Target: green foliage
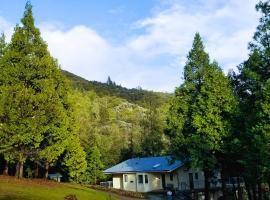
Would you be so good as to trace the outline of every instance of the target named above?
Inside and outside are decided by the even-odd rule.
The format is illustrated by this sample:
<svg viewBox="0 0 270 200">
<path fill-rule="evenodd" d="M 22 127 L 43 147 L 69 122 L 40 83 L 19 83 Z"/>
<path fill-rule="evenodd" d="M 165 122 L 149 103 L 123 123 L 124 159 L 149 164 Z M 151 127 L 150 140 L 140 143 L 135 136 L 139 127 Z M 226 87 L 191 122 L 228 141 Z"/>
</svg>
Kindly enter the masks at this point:
<svg viewBox="0 0 270 200">
<path fill-rule="evenodd" d="M 240 108 L 239 123 L 244 125 L 238 129 L 240 133 L 238 137 L 240 145 L 240 150 L 244 154 L 238 158 L 238 162 L 243 166 L 242 174 L 245 178 L 248 184 L 253 186 L 265 182 L 269 182 L 270 174 L 270 159 L 269 148 L 270 138 L 269 133 L 270 129 L 269 125 L 270 115 L 269 111 L 270 105 L 270 85 L 269 81 L 270 75 L 270 65 L 269 61 L 270 55 L 270 39 L 269 35 L 270 23 L 270 8 L 269 1 L 264 2 L 260 1 L 255 8 L 262 13 L 261 19 L 253 38 L 253 40 L 250 44 L 250 54 L 248 59 L 239 66 L 239 74 L 232 74 L 231 78 L 234 87 L 235 93 L 240 102 Z"/>
<path fill-rule="evenodd" d="M 148 110 L 145 116 L 142 121 L 142 126 L 144 135 L 142 141 L 142 152 L 143 156 L 159 156 L 167 153 L 166 151 L 167 139 L 166 139 L 164 134 L 165 120 L 165 115 L 163 115 L 162 111 L 161 111 L 157 109 L 152 109 L 154 110 Z"/>
<path fill-rule="evenodd" d="M 69 144 L 70 137 L 74 134 L 75 129 L 72 123 L 72 108 L 67 98 L 69 89 L 68 84 L 57 63 L 48 52 L 46 44 L 41 37 L 39 29 L 35 28 L 31 4 L 27 2 L 23 18 L 21 19 L 22 26 L 17 25 L 11 39 L 11 41 L 5 48 L 3 36 L 0 40 L 0 46 L 1 52 L 4 52 L 1 59 L 0 72 L 0 97 L 1 101 L 0 118 L 0 138 L 5 149 L 6 158 L 11 156 L 17 161 L 22 164 L 27 158 L 36 159 L 46 162 L 53 163 L 62 155 Z"/>
<path fill-rule="evenodd" d="M 216 62 L 210 64 L 208 54 L 204 52 L 204 47 L 198 32 L 195 36 L 193 46 L 188 55 L 188 59 L 186 63 L 184 75 L 184 83 L 176 89 L 174 97 L 172 101 L 168 116 L 168 134 L 171 139 L 171 145 L 172 151 L 176 157 L 179 157 L 185 160 L 191 160 L 194 167 L 198 167 L 202 169 L 212 170 L 216 167 L 217 163 L 216 153 L 221 150 L 224 138 L 228 136 L 230 132 L 230 122 L 228 117 L 233 110 L 235 105 L 235 102 L 232 91 L 229 85 L 229 82 Z"/>
<path fill-rule="evenodd" d="M 81 177 L 86 170 L 87 166 L 86 158 L 86 154 L 80 144 L 79 138 L 76 136 L 72 136 L 74 137 L 71 137 L 68 145 L 67 146 L 64 159 L 64 163 L 63 163 L 67 168 L 68 173 L 69 171 L 69 176 L 70 180 L 78 182 L 80 182 L 81 178 Z"/>
<path fill-rule="evenodd" d="M 87 157 L 87 162 L 88 164 L 86 174 L 85 173 L 86 182 L 92 184 L 96 184 L 98 180 L 100 180 L 104 178 L 105 177 L 102 171 L 104 168 L 104 166 L 101 160 L 101 154 L 97 146 L 95 145 L 94 144 L 87 152 L 88 156 Z"/>
<path fill-rule="evenodd" d="M 2 35 L 0 37 L 0 58 L 2 58 L 3 54 L 4 56 L 5 50 L 7 45 L 5 40 L 5 36 L 2 32 Z"/>
<path fill-rule="evenodd" d="M 99 97 L 95 92 L 82 92 L 75 89 L 70 95 L 70 99 L 75 109 L 75 117 L 77 124 L 80 124 L 79 131 L 79 136 L 85 151 L 88 151 L 90 147 L 97 146 L 101 154 L 101 160 L 105 168 L 113 165 L 123 160 L 136 156 L 150 156 L 163 154 L 165 150 L 165 137 L 163 131 L 165 124 L 165 120 L 166 106 L 155 111 L 151 111 L 135 104 L 129 103 L 123 99 L 110 96 Z M 145 147 L 146 140 L 150 143 Z M 149 148 L 146 154 L 144 151 Z"/>
</svg>

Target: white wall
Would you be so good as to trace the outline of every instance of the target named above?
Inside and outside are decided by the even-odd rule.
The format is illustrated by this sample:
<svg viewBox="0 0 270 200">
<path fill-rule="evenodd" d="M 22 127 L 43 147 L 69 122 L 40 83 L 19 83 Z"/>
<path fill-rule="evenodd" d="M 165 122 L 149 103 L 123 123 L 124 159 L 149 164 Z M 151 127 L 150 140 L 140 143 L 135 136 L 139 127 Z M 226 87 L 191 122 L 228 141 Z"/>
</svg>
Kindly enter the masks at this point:
<svg viewBox="0 0 270 200">
<path fill-rule="evenodd" d="M 186 167 L 183 167 L 179 169 L 178 168 L 177 172 L 179 179 L 180 187 L 179 185 L 179 190 L 186 190 L 190 189 L 189 173 L 192 173 L 193 177 L 194 189 L 200 189 L 204 188 L 204 175 L 203 171 L 190 169 L 186 169 Z M 221 187 L 221 184 L 219 183 L 217 184 L 210 184 L 210 187 Z M 218 172 L 215 173 L 216 178 L 215 181 L 217 181 L 217 179 L 220 179 L 220 173 Z M 196 179 L 195 175 L 196 173 L 198 174 L 198 178 Z"/>
<path fill-rule="evenodd" d="M 162 187 L 161 174 L 157 173 L 149 173 L 149 178 L 150 176 L 149 182 L 151 186 L 151 191 L 154 190 L 158 190 L 162 189 Z"/>
<path fill-rule="evenodd" d="M 137 191 L 140 192 L 147 192 L 155 190 L 159 190 L 162 189 L 161 176 L 160 174 L 156 173 L 157 174 L 151 173 L 137 173 Z M 138 179 L 139 175 L 142 175 L 143 177 L 143 183 L 139 183 Z M 148 183 L 145 182 L 145 175 L 149 176 L 148 177 Z"/>
<path fill-rule="evenodd" d="M 123 189 L 123 187 L 122 183 L 123 183 L 122 179 L 122 175 L 113 175 L 113 188 L 118 189 Z"/>
<path fill-rule="evenodd" d="M 168 173 L 165 174 L 165 182 L 166 186 L 171 185 L 173 185 L 173 188 L 178 188 L 178 183 L 177 170 L 176 172 Z M 171 174 L 173 175 L 173 179 L 171 181 L 170 177 L 170 173 Z"/>
<path fill-rule="evenodd" d="M 113 188 L 119 189 L 123 189 L 128 191 L 141 192 L 147 192 L 155 190 L 159 190 L 162 189 L 161 175 L 157 173 L 153 174 L 154 173 L 136 173 L 138 174 L 132 173 L 127 173 L 125 174 L 114 174 L 113 177 Z M 138 176 L 141 175 L 143 176 L 143 183 L 139 183 L 139 179 Z M 149 176 L 148 177 L 148 183 L 145 182 L 145 175 Z M 127 180 L 125 180 L 125 176 L 127 176 Z"/>
<path fill-rule="evenodd" d="M 128 191 L 141 192 L 147 192 L 155 190 L 159 190 L 163 189 L 162 186 L 162 177 L 161 173 L 128 173 L 124 174 L 113 175 L 113 188 L 119 189 L 123 189 Z M 194 186 L 194 189 L 200 189 L 204 188 L 204 174 L 202 171 L 198 170 L 186 169 L 186 167 L 183 167 L 171 173 L 173 174 L 173 180 L 170 180 L 170 173 L 166 173 L 165 176 L 165 186 L 168 186 L 168 184 L 172 184 L 175 189 L 184 190 L 189 190 L 190 188 L 189 173 L 192 173 Z M 138 178 L 139 174 L 143 176 L 143 183 L 138 183 Z M 148 183 L 145 183 L 145 175 L 149 176 L 148 177 Z M 216 177 L 220 178 L 220 174 L 218 172 Z M 125 182 L 125 174 L 127 177 L 127 181 Z M 198 173 L 197 180 L 195 174 L 197 173 L 197 175 Z M 213 183 L 210 187 L 214 187 Z M 216 186 L 220 187 L 220 184 L 216 185 Z"/>
<path fill-rule="evenodd" d="M 136 178 L 136 174 L 134 173 L 135 174 L 122 174 L 123 185 L 123 189 L 125 190 L 132 191 L 136 192 L 137 191 L 137 187 L 136 182 L 137 182 Z M 127 176 L 127 181 L 125 181 L 125 175 Z"/>
</svg>

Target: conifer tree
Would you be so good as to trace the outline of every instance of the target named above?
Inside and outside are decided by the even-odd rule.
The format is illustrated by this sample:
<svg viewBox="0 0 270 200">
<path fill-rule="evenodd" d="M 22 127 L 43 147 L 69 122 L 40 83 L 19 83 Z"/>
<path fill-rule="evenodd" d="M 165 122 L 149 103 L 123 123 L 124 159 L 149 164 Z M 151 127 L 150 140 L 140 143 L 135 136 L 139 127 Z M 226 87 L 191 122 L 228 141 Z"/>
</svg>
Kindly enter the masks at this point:
<svg viewBox="0 0 270 200">
<path fill-rule="evenodd" d="M 249 45 L 250 53 L 249 58 L 239 66 L 239 74 L 232 76 L 232 82 L 234 86 L 235 92 L 240 102 L 241 116 L 239 122 L 244 125 L 238 130 L 240 133 L 239 140 L 241 144 L 243 155 L 239 160 L 243 167 L 243 171 L 241 175 L 245 178 L 245 183 L 247 188 L 249 199 L 262 199 L 262 183 L 269 183 L 270 177 L 270 156 L 269 152 L 270 144 L 269 128 L 270 116 L 269 107 L 270 109 L 270 81 L 270 37 L 269 33 L 270 27 L 270 1 L 260 1 L 256 6 L 257 11 L 261 12 L 262 16 L 260 22 L 254 35 L 253 40 Z"/>
<path fill-rule="evenodd" d="M 0 72 L 2 69 L 2 58 L 4 54 L 7 44 L 6 45 L 5 36 L 3 32 L 0 38 Z M 5 144 L 4 140 L 3 142 L 4 137 L 2 136 L 3 132 L 0 131 L 0 154 L 7 150 Z M 10 156 L 7 156 L 7 152 L 6 155 L 4 157 L 5 161 L 3 174 L 6 175 L 8 175 L 8 166 L 10 158 Z M 0 98 L 0 116 L 3 111 L 4 106 L 3 103 L 4 103 L 2 98 Z M 0 88 L 3 84 L 3 78 L 0 78 Z M 3 94 L 4 91 L 0 90 L 0 95 Z M 0 125 L 1 127 L 1 122 Z"/>
<path fill-rule="evenodd" d="M 22 26 L 17 25 L 12 36 L 11 41 L 8 45 L 1 60 L 1 70 L 0 74 L 1 90 L 1 103 L 2 107 L 0 119 L 0 123 L 1 141 L 5 141 L 5 146 L 13 156 L 17 162 L 17 173 L 18 177 L 23 177 L 23 165 L 26 159 L 36 157 L 45 162 L 47 172 L 49 163 L 55 161 L 64 151 L 72 134 L 72 126 L 71 122 L 72 110 L 67 98 L 68 92 L 68 86 L 55 59 L 53 59 L 48 51 L 47 46 L 41 37 L 39 29 L 35 27 L 31 4 L 27 2 L 24 14 L 21 20 Z"/>
<path fill-rule="evenodd" d="M 106 84 L 107 83 L 109 85 L 113 85 L 113 83 L 110 77 L 111 76 L 108 76 Z"/>
<path fill-rule="evenodd" d="M 77 135 L 73 135 L 70 139 L 65 150 L 65 154 L 64 158 L 63 163 L 66 167 L 69 175 L 69 179 L 78 183 L 79 182 L 81 182 L 81 177 L 84 173 L 86 171 L 87 165 L 86 158 L 86 154 L 82 148 L 80 144 L 80 141 Z"/>
<path fill-rule="evenodd" d="M 104 166 L 101 160 L 101 154 L 96 144 L 95 144 L 90 148 L 88 149 L 87 162 L 88 163 L 87 166 L 86 175 L 88 180 L 85 180 L 88 182 L 92 184 L 97 184 L 97 180 L 103 178 L 104 176 L 103 172 L 102 171 L 104 167 Z"/>
<path fill-rule="evenodd" d="M 4 53 L 7 45 L 7 43 L 6 45 L 5 35 L 3 32 L 0 37 L 0 57 L 1 59 Z"/>
<path fill-rule="evenodd" d="M 175 90 L 175 94 L 171 104 L 170 110 L 168 116 L 168 128 L 167 133 L 171 139 L 171 150 L 175 156 L 185 161 L 191 161 L 192 167 L 203 169 L 205 177 L 205 199 L 209 199 L 210 178 L 213 171 L 218 165 L 216 153 L 222 150 L 223 141 L 229 134 L 230 126 L 230 122 L 227 117 L 234 108 L 235 102 L 232 91 L 229 85 L 229 82 L 216 62 L 210 63 L 208 54 L 204 51 L 204 47 L 200 36 L 197 32 L 195 36 L 192 48 L 188 55 L 184 71 L 184 83 Z"/>
</svg>

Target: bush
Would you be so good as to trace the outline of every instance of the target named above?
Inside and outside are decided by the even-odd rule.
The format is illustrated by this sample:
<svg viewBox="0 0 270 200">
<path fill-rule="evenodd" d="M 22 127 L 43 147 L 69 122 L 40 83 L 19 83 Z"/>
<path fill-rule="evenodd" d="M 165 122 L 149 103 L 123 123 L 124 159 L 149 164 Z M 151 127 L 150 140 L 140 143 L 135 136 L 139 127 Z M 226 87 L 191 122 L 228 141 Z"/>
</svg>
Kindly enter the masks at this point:
<svg viewBox="0 0 270 200">
<path fill-rule="evenodd" d="M 65 200 L 77 200 L 76 196 L 73 194 L 69 194 L 71 195 L 67 195 L 64 199 Z"/>
</svg>

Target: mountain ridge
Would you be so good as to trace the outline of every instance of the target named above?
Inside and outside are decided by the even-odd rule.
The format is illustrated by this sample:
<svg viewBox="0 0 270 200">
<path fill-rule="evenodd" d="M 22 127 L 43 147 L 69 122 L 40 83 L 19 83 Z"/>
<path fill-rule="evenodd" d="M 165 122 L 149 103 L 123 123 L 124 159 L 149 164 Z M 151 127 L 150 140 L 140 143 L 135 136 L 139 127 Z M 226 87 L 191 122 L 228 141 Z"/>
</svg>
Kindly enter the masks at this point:
<svg viewBox="0 0 270 200">
<path fill-rule="evenodd" d="M 65 70 L 62 70 L 62 71 L 64 75 L 71 83 L 72 88 L 75 89 L 82 91 L 94 91 L 100 96 L 113 96 L 122 98 L 132 103 L 135 103 L 142 106 L 147 107 L 159 107 L 163 105 L 168 103 L 170 98 L 173 94 L 162 92 L 158 92 L 146 90 L 139 88 L 133 88 L 129 89 L 120 85 L 115 84 L 114 82 L 104 83 L 96 81 L 90 81 L 77 75 L 72 73 Z"/>
</svg>

